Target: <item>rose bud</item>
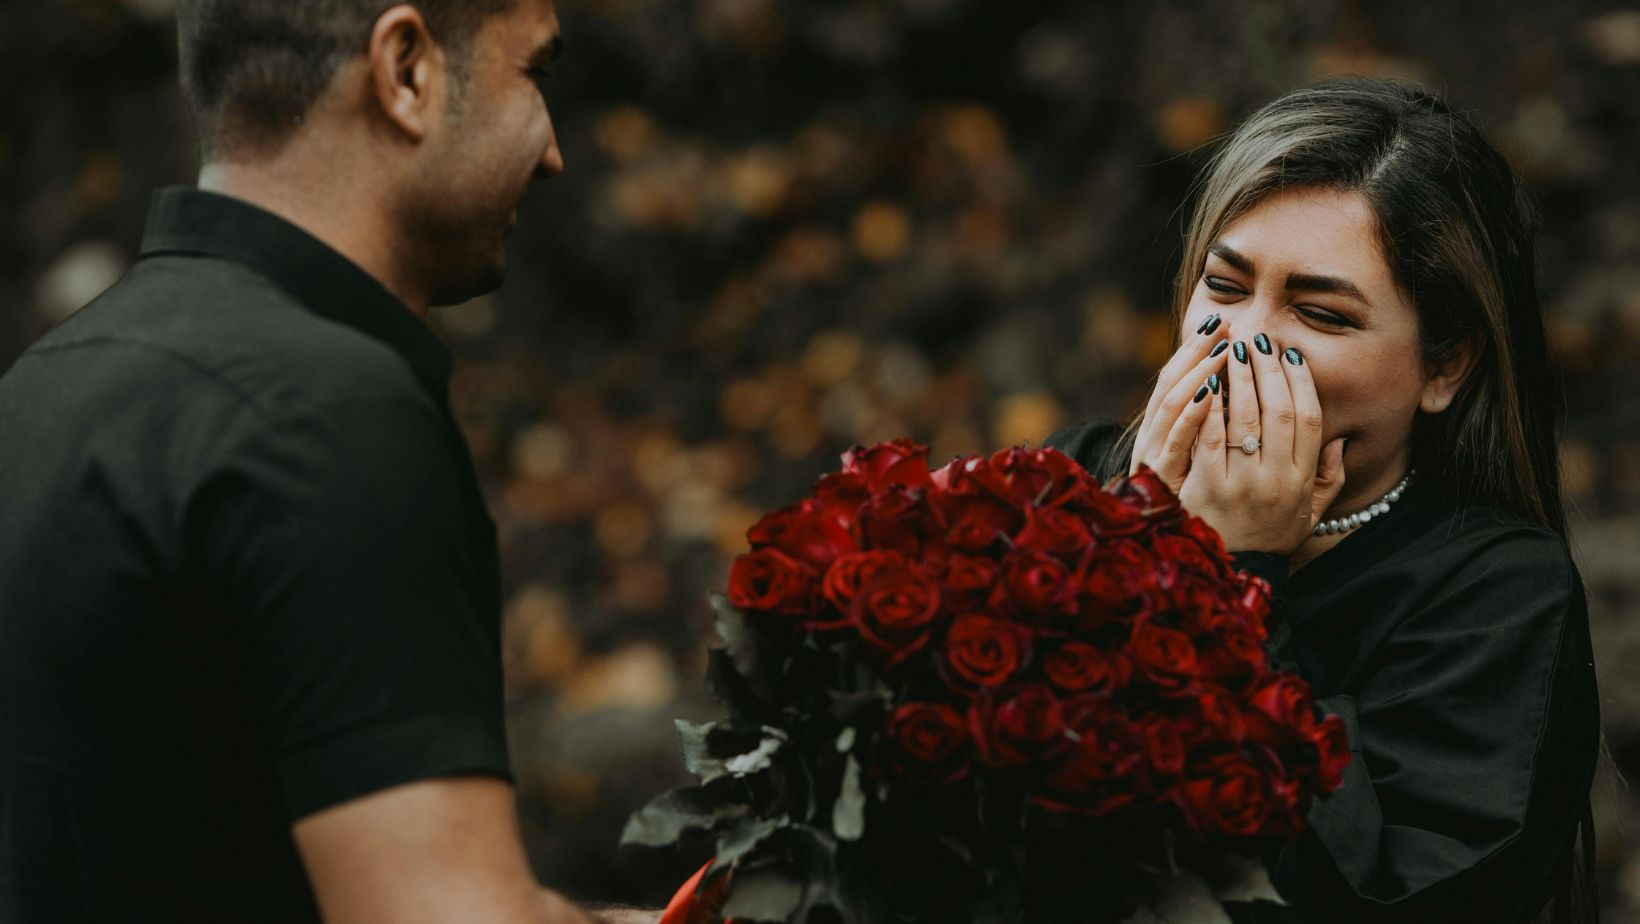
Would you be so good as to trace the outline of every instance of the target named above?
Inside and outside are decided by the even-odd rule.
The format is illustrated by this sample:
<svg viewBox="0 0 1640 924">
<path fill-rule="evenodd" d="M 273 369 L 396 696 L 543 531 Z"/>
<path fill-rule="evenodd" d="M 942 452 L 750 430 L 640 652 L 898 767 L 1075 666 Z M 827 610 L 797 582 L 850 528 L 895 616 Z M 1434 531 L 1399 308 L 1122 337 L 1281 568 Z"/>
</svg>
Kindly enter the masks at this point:
<svg viewBox="0 0 1640 924">
<path fill-rule="evenodd" d="M 988 598 L 1000 574 L 1000 567 L 993 559 L 953 553 L 948 560 L 944 581 L 944 598 L 951 607 L 958 610 L 980 608 Z"/>
<path fill-rule="evenodd" d="M 1149 466 L 1141 464 L 1138 471 L 1128 477 L 1117 479 L 1109 490 L 1118 499 L 1139 513 L 1152 524 L 1166 525 L 1181 520 L 1181 508 L 1177 497 Z"/>
<path fill-rule="evenodd" d="M 1028 508 L 1026 524 L 1014 538 L 1014 547 L 1036 549 L 1076 561 L 1087 551 L 1094 541 L 1088 526 L 1077 516 L 1063 510 L 1034 507 Z"/>
<path fill-rule="evenodd" d="M 813 568 L 772 548 L 764 548 L 737 556 L 731 566 L 728 587 L 728 596 L 731 604 L 740 610 L 790 616 L 805 616 L 811 612 L 815 602 L 816 576 Z"/>
<path fill-rule="evenodd" d="M 1185 778 L 1172 791 L 1193 830 L 1202 835 L 1252 836 L 1260 834 L 1272 808 L 1273 795 L 1268 774 L 1239 755 L 1224 754 L 1189 769 Z"/>
<path fill-rule="evenodd" d="M 1182 632 L 1160 626 L 1149 618 L 1136 621 L 1129 636 L 1129 650 L 1138 675 L 1144 678 L 1159 693 L 1170 696 L 1187 695 L 1198 679 L 1199 669 L 1195 647 L 1190 638 Z"/>
<path fill-rule="evenodd" d="M 1308 732 L 1307 736 L 1316 749 L 1318 756 L 1318 776 L 1320 792 L 1329 793 L 1335 790 L 1342 784 L 1344 770 L 1351 758 L 1346 726 L 1342 719 L 1335 715 L 1329 715 Z"/>
<path fill-rule="evenodd" d="M 1130 537 L 1143 532 L 1149 525 L 1141 513 L 1123 502 L 1114 495 L 1103 490 L 1090 491 L 1083 501 L 1084 513 L 1093 533 L 1102 538 Z"/>
<path fill-rule="evenodd" d="M 929 449 L 904 438 L 867 447 L 855 447 L 845 452 L 842 458 L 845 472 L 862 476 L 873 492 L 893 487 L 925 488 L 933 485 L 927 464 Z"/>
<path fill-rule="evenodd" d="M 963 714 L 948 705 L 929 703 L 907 703 L 896 708 L 888 719 L 885 735 L 886 764 L 892 772 L 904 779 L 923 784 L 944 785 L 959 780 L 968 773 L 971 749 L 967 723 Z"/>
<path fill-rule="evenodd" d="M 1188 755 L 1187 747 L 1176 723 L 1169 717 L 1159 714 L 1151 714 L 1141 719 L 1137 724 L 1138 733 L 1143 745 L 1146 766 L 1153 778 L 1175 777 L 1184 771 Z"/>
<path fill-rule="evenodd" d="M 1228 626 L 1218 631 L 1198 636 L 1198 654 L 1202 677 L 1229 687 L 1238 688 L 1266 667 L 1266 656 L 1261 642 L 1244 626 Z"/>
<path fill-rule="evenodd" d="M 1188 746 L 1193 749 L 1242 743 L 1247 737 L 1246 720 L 1235 696 L 1221 686 L 1208 682 L 1200 682 L 1196 687 L 1188 709 L 1176 720 Z"/>
<path fill-rule="evenodd" d="M 912 570 L 889 570 L 880 574 L 855 595 L 850 616 L 865 641 L 889 655 L 892 664 L 927 646 L 940 605 L 938 589 L 927 578 Z"/>
<path fill-rule="evenodd" d="M 822 585 L 822 591 L 827 601 L 841 614 L 847 614 L 852 611 L 854 599 L 860 589 L 886 570 L 903 569 L 906 565 L 904 556 L 897 552 L 889 551 L 867 551 L 842 554 L 834 561 L 825 573 Z"/>
<path fill-rule="evenodd" d="M 1157 562 L 1139 543 L 1131 540 L 1115 540 L 1100 547 L 1085 567 L 1082 582 L 1085 593 L 1080 606 L 1080 622 L 1084 628 L 1093 629 L 1108 623 L 1120 623 L 1151 615 L 1165 602 L 1156 579 Z"/>
<path fill-rule="evenodd" d="M 982 615 L 971 614 L 959 617 L 951 626 L 946 637 L 943 663 L 948 679 L 960 689 L 995 688 L 1005 683 L 1016 674 L 1023 660 L 1026 640 L 1020 626 Z"/>
<path fill-rule="evenodd" d="M 747 537 L 754 549 L 774 548 L 813 567 L 822 572 L 838 555 L 856 550 L 856 545 L 847 528 L 826 512 L 812 497 L 799 504 L 766 515 L 748 531 Z"/>
<path fill-rule="evenodd" d="M 1276 673 L 1250 694 L 1247 701 L 1254 708 L 1247 714 L 1248 730 L 1253 740 L 1265 745 L 1278 748 L 1308 734 L 1318 724 L 1309 685 L 1294 674 Z"/>
<path fill-rule="evenodd" d="M 928 552 L 928 540 L 943 537 L 945 530 L 944 521 L 922 492 L 916 490 L 892 487 L 875 494 L 861 509 L 855 528 L 859 545 L 863 548 L 901 551 L 909 555 L 922 555 Z"/>
<path fill-rule="evenodd" d="M 1125 685 L 1131 672 L 1131 665 L 1119 654 L 1109 654 L 1095 646 L 1078 640 L 1067 640 L 1056 647 L 1043 662 L 1044 673 L 1055 687 L 1068 694 L 1080 694 L 1111 695 Z"/>
<path fill-rule="evenodd" d="M 1039 684 L 1031 684 L 1009 694 L 995 694 L 975 701 L 970 707 L 968 715 L 971 733 L 983 762 L 991 766 L 1006 767 L 1027 765 L 1066 749 L 1071 744 L 1059 701 L 1048 688 Z"/>
<path fill-rule="evenodd" d="M 1070 572 L 1063 563 L 1049 553 L 1033 549 L 1015 549 L 1003 559 L 1001 578 L 993 594 L 992 609 L 1004 612 L 1013 607 L 1044 622 L 1075 613 L 1076 601 Z"/>
</svg>

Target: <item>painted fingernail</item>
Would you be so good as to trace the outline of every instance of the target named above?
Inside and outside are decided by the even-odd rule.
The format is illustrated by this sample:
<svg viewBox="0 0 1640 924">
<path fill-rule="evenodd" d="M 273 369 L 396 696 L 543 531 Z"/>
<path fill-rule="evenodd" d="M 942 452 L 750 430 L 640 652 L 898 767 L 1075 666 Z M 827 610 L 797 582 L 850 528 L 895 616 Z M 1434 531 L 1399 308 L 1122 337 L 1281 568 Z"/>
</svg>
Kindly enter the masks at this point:
<svg viewBox="0 0 1640 924">
<path fill-rule="evenodd" d="M 1203 385 L 1197 391 L 1193 399 L 1193 403 L 1198 403 L 1202 401 L 1209 392 L 1209 388 L 1207 385 Z"/>
<path fill-rule="evenodd" d="M 1236 360 L 1244 364 L 1248 363 L 1248 354 L 1246 348 L 1245 343 L 1241 341 L 1236 341 L 1233 346 L 1233 354 Z"/>
<path fill-rule="evenodd" d="M 1220 325 L 1222 320 L 1221 315 L 1215 314 L 1207 319 L 1197 333 L 1204 335 L 1210 335 L 1215 332 Z"/>
<path fill-rule="evenodd" d="M 1296 366 L 1303 364 L 1303 358 L 1300 352 L 1295 348 L 1287 348 L 1284 352 L 1284 356 L 1289 363 Z"/>
<path fill-rule="evenodd" d="M 1221 340 L 1213 349 L 1210 354 L 1210 357 L 1216 357 L 1222 354 L 1225 350 L 1229 348 L 1230 342 L 1227 340 Z"/>
<path fill-rule="evenodd" d="M 1219 394 L 1220 390 L 1220 380 L 1216 373 L 1208 376 L 1206 383 L 1213 394 Z"/>
<path fill-rule="evenodd" d="M 1255 336 L 1254 341 L 1255 347 L 1262 353 L 1266 355 L 1271 355 L 1273 351 L 1270 341 L 1264 333 L 1260 333 Z"/>
</svg>

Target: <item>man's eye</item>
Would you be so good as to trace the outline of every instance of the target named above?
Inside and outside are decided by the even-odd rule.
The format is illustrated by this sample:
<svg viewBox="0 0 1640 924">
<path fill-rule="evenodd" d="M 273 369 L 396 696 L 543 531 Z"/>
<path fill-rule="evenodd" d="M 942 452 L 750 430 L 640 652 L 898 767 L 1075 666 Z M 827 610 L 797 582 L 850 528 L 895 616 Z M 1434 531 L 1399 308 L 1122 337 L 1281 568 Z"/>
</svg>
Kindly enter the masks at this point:
<svg viewBox="0 0 1640 924">
<path fill-rule="evenodd" d="M 1204 283 L 1211 291 L 1222 294 L 1233 295 L 1239 295 L 1244 294 L 1242 290 L 1233 285 L 1226 282 L 1218 277 L 1210 276 L 1203 276 Z"/>
</svg>

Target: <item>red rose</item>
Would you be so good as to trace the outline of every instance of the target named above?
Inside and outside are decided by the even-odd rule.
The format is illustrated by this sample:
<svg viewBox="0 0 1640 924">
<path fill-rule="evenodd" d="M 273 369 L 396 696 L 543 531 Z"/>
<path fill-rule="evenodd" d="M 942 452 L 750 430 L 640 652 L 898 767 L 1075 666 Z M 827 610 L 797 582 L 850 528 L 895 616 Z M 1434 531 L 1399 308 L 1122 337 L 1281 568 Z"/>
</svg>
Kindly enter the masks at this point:
<svg viewBox="0 0 1640 924">
<path fill-rule="evenodd" d="M 1169 717 L 1159 714 L 1151 714 L 1141 719 L 1137 724 L 1138 735 L 1142 743 L 1146 766 L 1153 778 L 1167 778 L 1176 776 L 1183 772 L 1188 756 L 1188 749 L 1176 723 Z"/>
<path fill-rule="evenodd" d="M 1130 634 L 1129 645 L 1138 675 L 1146 679 L 1153 688 L 1163 695 L 1179 695 L 1189 691 L 1197 680 L 1199 669 L 1196 650 L 1190 638 L 1181 632 L 1158 625 L 1150 619 L 1142 619 L 1135 622 Z"/>
<path fill-rule="evenodd" d="M 803 616 L 811 614 L 815 603 L 816 577 L 814 569 L 772 548 L 765 548 L 737 556 L 732 563 L 729 577 L 728 594 L 731 604 L 741 610 L 791 616 Z"/>
<path fill-rule="evenodd" d="M 1064 564 L 1051 554 L 1033 549 L 1015 549 L 1003 559 L 1001 579 L 993 594 L 993 610 L 1006 611 L 1010 605 L 1041 620 L 1076 613 L 1076 600 L 1070 572 Z"/>
<path fill-rule="evenodd" d="M 897 439 L 867 447 L 854 447 L 843 454 L 844 472 L 863 476 L 873 493 L 891 487 L 922 488 L 933 486 L 927 466 L 929 449 L 906 439 Z"/>
<path fill-rule="evenodd" d="M 748 531 L 747 537 L 754 549 L 775 548 L 820 570 L 824 570 L 837 555 L 857 550 L 848 528 L 827 514 L 818 502 L 811 498 L 795 506 L 768 514 Z"/>
<path fill-rule="evenodd" d="M 1195 540 L 1179 535 L 1161 535 L 1154 539 L 1151 546 L 1152 553 L 1159 559 L 1204 577 L 1217 579 L 1219 573 L 1218 566 Z"/>
<path fill-rule="evenodd" d="M 1344 769 L 1351 759 L 1346 727 L 1342 719 L 1335 715 L 1329 715 L 1308 732 L 1307 736 L 1316 749 L 1318 760 L 1317 776 L 1321 793 L 1330 793 L 1342 785 Z"/>
<path fill-rule="evenodd" d="M 979 513 L 969 513 L 955 523 L 947 533 L 946 540 L 951 547 L 972 552 L 985 552 L 994 547 L 999 540 L 1005 538 L 1006 534 L 991 519 Z"/>
<path fill-rule="evenodd" d="M 1156 473 L 1146 465 L 1141 465 L 1138 471 L 1127 477 L 1116 479 L 1108 489 L 1115 497 L 1139 513 L 1148 521 L 1154 524 L 1165 524 L 1178 521 L 1181 517 L 1181 509 L 1178 499 Z"/>
<path fill-rule="evenodd" d="M 1305 736 L 1316 727 L 1317 719 L 1309 685 L 1298 676 L 1288 673 L 1275 673 L 1249 695 L 1248 702 L 1253 708 L 1247 715 L 1248 731 L 1253 740 L 1271 747 L 1278 747 Z"/>
<path fill-rule="evenodd" d="M 948 560 L 944 580 L 944 595 L 948 605 L 959 610 L 978 608 L 987 600 L 1000 574 L 1000 567 L 996 561 L 988 558 L 953 553 Z"/>
<path fill-rule="evenodd" d="M 1086 489 L 1087 474 L 1074 460 L 1054 449 L 1029 450 L 1016 447 L 1002 450 L 990 457 L 991 468 L 1001 475 L 1007 486 L 1006 496 L 1016 507 L 1039 506 L 1060 506 Z"/>
<path fill-rule="evenodd" d="M 1078 559 L 1087 551 L 1094 541 L 1088 526 L 1077 516 L 1066 511 L 1033 506 L 1028 509 L 1025 527 L 1014 537 L 1014 545 L 1019 548 L 1032 548 L 1051 553 L 1074 560 Z"/>
<path fill-rule="evenodd" d="M 1008 483 L 981 456 L 954 461 L 932 475 L 937 503 L 947 522 L 958 525 L 961 531 L 960 538 L 967 543 L 986 543 L 964 546 L 976 551 L 983 550 L 997 538 L 996 533 L 1012 535 L 1024 521 L 1020 508 L 1008 500 Z M 984 529 L 988 524 L 995 532 Z"/>
<path fill-rule="evenodd" d="M 1082 583 L 1086 594 L 1082 607 L 1082 624 L 1089 629 L 1111 622 L 1125 622 L 1152 615 L 1163 601 L 1157 579 L 1157 562 L 1143 546 L 1132 540 L 1115 540 L 1099 547 L 1084 569 Z"/>
<path fill-rule="evenodd" d="M 1022 766 L 1036 762 L 1067 748 L 1070 743 L 1060 702 L 1047 687 L 1033 683 L 1008 694 L 999 693 L 976 700 L 970 707 L 968 715 L 971 734 L 978 748 L 980 758 L 986 765 L 1001 767 Z"/>
<path fill-rule="evenodd" d="M 925 577 L 913 570 L 891 570 L 881 573 L 855 595 L 851 617 L 865 641 L 889 654 L 896 662 L 923 648 L 929 640 L 940 605 L 938 589 Z"/>
<path fill-rule="evenodd" d="M 910 555 L 925 555 L 929 550 L 930 541 L 944 536 L 945 525 L 937 510 L 930 505 L 925 494 L 918 490 L 899 488 L 888 488 L 874 495 L 860 510 L 855 530 L 861 548 L 898 550 Z"/>
<path fill-rule="evenodd" d="M 1068 694 L 1084 693 L 1102 695 L 1110 695 L 1125 685 L 1132 668 L 1120 654 L 1110 654 L 1093 645 L 1077 640 L 1067 640 L 1058 645 L 1045 659 L 1043 665 L 1044 672 L 1055 687 Z"/>
<path fill-rule="evenodd" d="M 1188 746 L 1194 750 L 1241 743 L 1247 736 L 1246 721 L 1238 699 L 1225 688 L 1211 682 L 1200 682 L 1188 707 L 1176 720 Z"/>
<path fill-rule="evenodd" d="M 1265 623 L 1270 610 L 1271 588 L 1266 580 L 1243 572 L 1237 575 L 1238 593 L 1236 602 L 1240 612 L 1255 628 L 1255 632 L 1263 639 L 1266 635 Z"/>
<path fill-rule="evenodd" d="M 871 498 L 872 492 L 865 478 L 853 473 L 840 472 L 827 474 L 820 479 L 811 495 L 818 513 L 839 529 L 847 532 L 857 518 L 859 509 Z"/>
<path fill-rule="evenodd" d="M 1266 667 L 1266 656 L 1261 642 L 1246 627 L 1233 625 L 1197 637 L 1199 660 L 1203 677 L 1230 687 L 1239 687 Z"/>
<path fill-rule="evenodd" d="M 1272 809 L 1273 793 L 1267 773 L 1238 755 L 1224 754 L 1189 769 L 1186 778 L 1173 789 L 1179 804 L 1193 830 L 1202 835 L 1252 836 L 1260 833 Z"/>
<path fill-rule="evenodd" d="M 852 610 L 854 600 L 860 589 L 886 570 L 906 568 L 905 556 L 893 551 L 867 551 L 842 554 L 834 561 L 825 573 L 822 587 L 825 598 L 841 614 L 848 615 Z"/>
<path fill-rule="evenodd" d="M 1043 781 L 1052 797 L 1042 803 L 1048 808 L 1097 816 L 1133 802 L 1138 796 L 1130 778 L 1142 767 L 1144 759 L 1143 743 L 1138 731 L 1128 717 L 1103 698 L 1083 698 L 1066 703 L 1068 722 L 1073 732 L 1073 743 L 1064 756 L 1050 768 Z"/>
<path fill-rule="evenodd" d="M 1220 534 L 1198 516 L 1187 516 L 1181 530 L 1187 536 L 1195 541 L 1218 567 L 1216 571 L 1223 573 L 1228 570 L 1231 560 Z"/>
<path fill-rule="evenodd" d="M 921 784 L 944 785 L 962 779 L 969 771 L 971 750 L 967 722 L 962 713 L 947 705 L 912 701 L 900 706 L 889 715 L 885 733 L 887 766 L 901 778 Z"/>
<path fill-rule="evenodd" d="M 970 688 L 993 688 L 1001 686 L 1016 674 L 1024 657 L 1026 640 L 1019 626 L 983 615 L 971 614 L 959 617 L 951 626 L 946 637 L 944 662 L 948 676 L 959 686 Z"/>
<path fill-rule="evenodd" d="M 1144 531 L 1148 525 L 1141 513 L 1124 503 L 1114 495 L 1104 490 L 1095 490 L 1088 493 L 1084 499 L 1085 514 L 1093 532 L 1102 538 L 1129 537 Z"/>
</svg>

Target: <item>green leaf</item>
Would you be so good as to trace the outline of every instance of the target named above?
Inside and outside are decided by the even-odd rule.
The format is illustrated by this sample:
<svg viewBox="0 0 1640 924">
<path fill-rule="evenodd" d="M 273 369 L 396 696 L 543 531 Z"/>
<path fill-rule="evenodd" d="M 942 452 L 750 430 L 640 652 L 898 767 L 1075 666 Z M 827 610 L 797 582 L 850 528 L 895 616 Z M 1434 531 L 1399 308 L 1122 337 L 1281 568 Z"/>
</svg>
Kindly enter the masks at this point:
<svg viewBox="0 0 1640 924">
<path fill-rule="evenodd" d="M 861 766 L 854 756 L 850 755 L 847 760 L 839 793 L 833 806 L 832 829 L 837 838 L 844 841 L 857 841 L 863 836 L 865 827 L 865 814 L 866 796 L 861 784 Z"/>
<path fill-rule="evenodd" d="M 730 894 L 723 910 L 723 916 L 739 921 L 785 922 L 803 901 L 804 883 L 790 872 L 778 866 L 770 865 L 737 870 L 731 884 Z"/>
<path fill-rule="evenodd" d="M 1283 905 L 1287 903 L 1273 885 L 1266 864 L 1259 859 L 1232 853 L 1225 853 L 1212 858 L 1202 872 L 1217 899 L 1222 902 L 1248 903 L 1261 900 Z"/>
<path fill-rule="evenodd" d="M 775 834 L 789 827 L 791 821 L 783 816 L 775 819 L 748 819 L 739 826 L 719 838 L 717 853 L 712 867 L 719 870 L 747 854 Z"/>
<path fill-rule="evenodd" d="M 676 788 L 658 796 L 629 819 L 622 834 L 621 843 L 657 847 L 674 845 L 688 831 L 710 831 L 727 820 L 750 814 L 750 807 L 737 802 L 728 794 L 702 786 Z"/>
<path fill-rule="evenodd" d="M 698 724 L 679 719 L 674 722 L 679 732 L 683 757 L 687 770 L 700 778 L 703 783 L 724 775 L 723 761 L 711 755 L 708 740 L 711 733 L 719 727 L 717 722 Z"/>
<path fill-rule="evenodd" d="M 853 727 L 846 727 L 839 735 L 835 743 L 836 749 L 839 753 L 848 753 L 853 747 L 857 737 L 857 730 Z"/>
<path fill-rule="evenodd" d="M 724 594 L 714 592 L 709 599 L 716 616 L 715 628 L 741 675 L 750 679 L 758 675 L 761 667 L 760 646 L 743 613 L 733 606 Z"/>
</svg>

